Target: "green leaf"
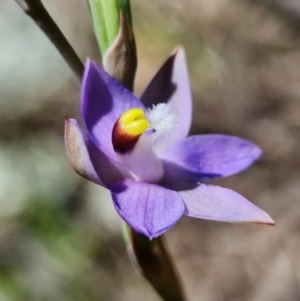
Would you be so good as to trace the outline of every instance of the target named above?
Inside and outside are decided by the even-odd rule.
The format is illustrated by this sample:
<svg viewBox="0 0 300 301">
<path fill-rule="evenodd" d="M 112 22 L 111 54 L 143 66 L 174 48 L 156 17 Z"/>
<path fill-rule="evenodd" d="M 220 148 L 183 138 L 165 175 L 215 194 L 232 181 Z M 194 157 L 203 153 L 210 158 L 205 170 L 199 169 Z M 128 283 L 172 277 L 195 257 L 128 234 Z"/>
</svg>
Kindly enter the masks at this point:
<svg viewBox="0 0 300 301">
<path fill-rule="evenodd" d="M 120 25 L 119 10 L 120 12 L 119 5 L 119 0 L 89 0 L 89 4 L 93 22 L 94 29 L 102 57 L 104 56 L 107 50 L 114 41 L 117 36 L 119 29 Z"/>
</svg>

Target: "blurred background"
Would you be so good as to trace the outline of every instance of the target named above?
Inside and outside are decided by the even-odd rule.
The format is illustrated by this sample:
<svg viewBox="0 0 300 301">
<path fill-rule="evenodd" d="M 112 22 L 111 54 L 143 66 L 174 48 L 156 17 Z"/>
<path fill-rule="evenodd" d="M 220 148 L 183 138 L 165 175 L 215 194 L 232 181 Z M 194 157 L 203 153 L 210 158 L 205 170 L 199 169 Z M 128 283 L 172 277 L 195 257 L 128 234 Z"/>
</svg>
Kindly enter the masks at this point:
<svg viewBox="0 0 300 301">
<path fill-rule="evenodd" d="M 231 134 L 249 139 L 259 144 L 265 152 L 262 159 L 250 169 L 238 175 L 214 183 L 236 190 L 270 214 L 276 222 L 276 227 L 232 224 L 183 218 L 166 234 L 167 241 L 182 279 L 189 301 L 287 301 L 300 300 L 300 50 L 300 2 L 291 0 L 132 0 L 132 11 L 139 59 L 135 90 L 139 96 L 155 73 L 177 44 L 182 44 L 186 48 L 194 103 L 192 134 L 211 133 Z M 44 35 L 12 0 L 1 0 L 0 5 L 0 301 L 94 300 L 125 301 L 137 300 L 158 301 L 158 296 L 133 268 L 127 256 L 121 233 L 121 222 L 110 201 L 108 192 L 80 178 L 71 168 L 65 154 L 63 136 L 65 116 L 79 118 L 79 104 L 80 86 L 61 57 Z M 100 62 L 86 0 L 43 0 L 45 5 L 83 61 L 89 56 Z"/>
</svg>

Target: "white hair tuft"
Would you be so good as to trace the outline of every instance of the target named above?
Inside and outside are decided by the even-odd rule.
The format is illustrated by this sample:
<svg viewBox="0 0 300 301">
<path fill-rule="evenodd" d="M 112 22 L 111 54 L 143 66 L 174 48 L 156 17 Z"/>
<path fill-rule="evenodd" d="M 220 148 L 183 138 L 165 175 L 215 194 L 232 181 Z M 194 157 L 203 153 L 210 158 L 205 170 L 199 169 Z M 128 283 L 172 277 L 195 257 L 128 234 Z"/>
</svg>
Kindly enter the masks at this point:
<svg viewBox="0 0 300 301">
<path fill-rule="evenodd" d="M 145 115 L 150 125 L 149 129 L 154 129 L 158 135 L 161 135 L 170 132 L 175 129 L 177 121 L 176 116 L 170 105 L 164 103 L 160 103 L 156 105 L 153 105 L 152 109 L 148 109 L 148 110 Z"/>
</svg>

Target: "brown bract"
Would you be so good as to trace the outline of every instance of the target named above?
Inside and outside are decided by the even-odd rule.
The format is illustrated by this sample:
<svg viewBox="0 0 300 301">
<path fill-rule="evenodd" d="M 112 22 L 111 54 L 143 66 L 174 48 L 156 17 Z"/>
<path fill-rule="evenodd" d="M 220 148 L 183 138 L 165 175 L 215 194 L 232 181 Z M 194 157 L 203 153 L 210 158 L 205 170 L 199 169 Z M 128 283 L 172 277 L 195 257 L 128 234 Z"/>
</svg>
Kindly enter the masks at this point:
<svg viewBox="0 0 300 301">
<path fill-rule="evenodd" d="M 137 66 L 136 46 L 134 37 L 133 32 L 124 15 L 122 11 L 120 13 L 120 29 L 118 35 L 113 43 L 107 51 L 103 59 L 103 65 L 105 70 L 115 78 L 122 83 L 131 90 L 133 89 L 134 78 Z"/>
</svg>

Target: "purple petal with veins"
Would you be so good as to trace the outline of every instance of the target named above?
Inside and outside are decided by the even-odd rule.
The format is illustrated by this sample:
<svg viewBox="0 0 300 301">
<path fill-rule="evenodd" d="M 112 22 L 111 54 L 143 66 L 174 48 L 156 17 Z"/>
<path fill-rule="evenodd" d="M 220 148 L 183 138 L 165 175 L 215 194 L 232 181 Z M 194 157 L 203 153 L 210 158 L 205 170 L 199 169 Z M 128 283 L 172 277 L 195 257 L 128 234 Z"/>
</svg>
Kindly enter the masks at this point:
<svg viewBox="0 0 300 301">
<path fill-rule="evenodd" d="M 171 184 L 178 192 L 185 204 L 186 208 L 184 214 L 191 217 L 228 222 L 251 223 L 274 225 L 274 222 L 269 215 L 239 194 L 231 190 L 213 185 L 209 185 L 201 183 L 181 182 Z"/>
<path fill-rule="evenodd" d="M 176 143 L 159 155 L 163 162 L 165 167 L 164 181 L 185 180 L 193 180 L 198 181 L 201 179 L 211 179 L 229 176 L 239 172 L 247 168 L 261 156 L 262 152 L 258 146 L 249 141 L 237 137 L 224 135 L 211 134 L 209 135 L 202 135 L 189 137 Z"/>
<path fill-rule="evenodd" d="M 154 184 L 139 182 L 129 179 L 116 183 L 111 186 L 111 194 L 116 209 L 120 216 L 135 230 L 151 238 L 157 237 L 167 230 L 177 222 L 184 212 L 184 204 L 181 198 L 177 192 L 168 189 Z"/>
<path fill-rule="evenodd" d="M 84 123 L 92 139 L 99 148 L 108 156 L 117 160 L 111 141 L 112 130 L 115 123 L 122 113 L 132 108 L 140 108 L 145 109 L 144 105 L 124 86 L 113 78 L 94 62 L 88 60 L 86 64 L 85 74 L 83 80 L 81 106 L 81 112 Z"/>
<path fill-rule="evenodd" d="M 166 103 L 170 105 L 174 112 L 177 118 L 177 127 L 172 133 L 159 137 L 156 142 L 155 148 L 157 153 L 159 153 L 164 149 L 178 140 L 186 137 L 189 131 L 191 125 L 192 111 L 192 101 L 187 68 L 184 49 L 179 46 L 176 51 L 165 63 L 155 76 L 143 94 L 141 100 L 145 105 L 145 106 L 150 108 L 159 103 Z"/>
</svg>

